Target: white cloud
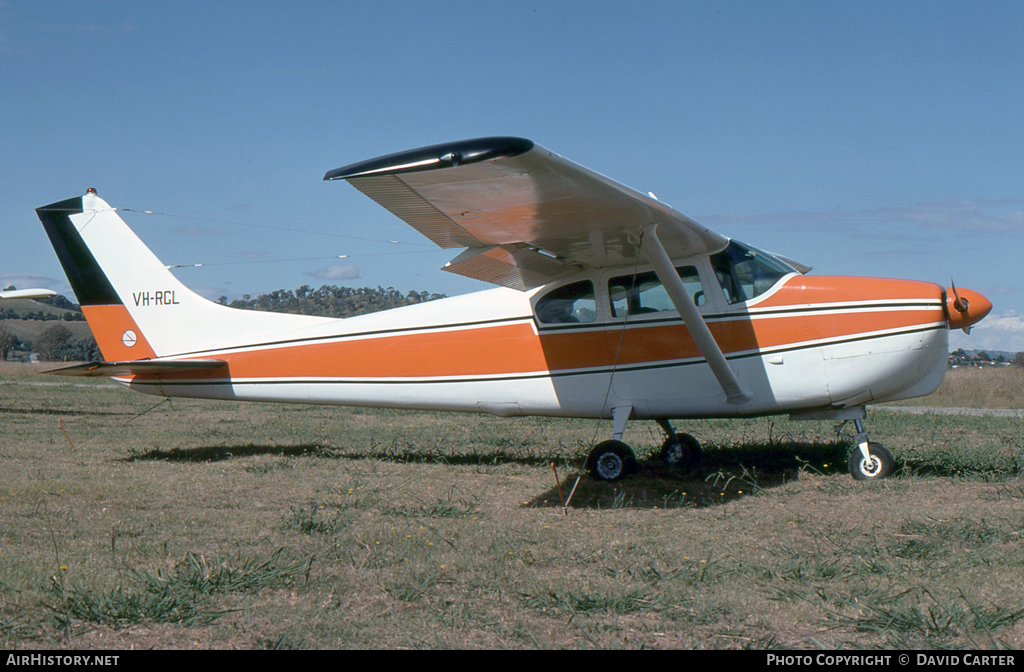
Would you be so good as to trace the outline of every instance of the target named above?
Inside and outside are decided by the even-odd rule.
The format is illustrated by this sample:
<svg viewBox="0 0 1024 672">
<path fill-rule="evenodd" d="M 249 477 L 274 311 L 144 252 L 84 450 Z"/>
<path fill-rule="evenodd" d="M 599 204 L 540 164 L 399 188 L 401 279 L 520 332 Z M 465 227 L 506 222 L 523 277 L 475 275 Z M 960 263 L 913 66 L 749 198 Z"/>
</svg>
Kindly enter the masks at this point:
<svg viewBox="0 0 1024 672">
<path fill-rule="evenodd" d="M 331 265 L 324 269 L 307 273 L 305 274 L 319 279 L 337 280 L 355 279 L 360 277 L 359 267 L 353 264 L 345 265 Z"/>
<path fill-rule="evenodd" d="M 954 201 L 917 204 L 909 207 L 868 211 L 864 214 L 876 217 L 908 220 L 926 227 L 953 230 L 966 230 L 988 232 L 1007 232 L 1024 230 L 1024 211 L 1018 210 L 1006 211 L 1009 206 L 1020 206 L 1020 201 L 1016 199 L 1007 199 L 1000 201 L 982 199 L 969 201 Z"/>
<path fill-rule="evenodd" d="M 61 281 L 48 277 L 30 273 L 14 273 L 10 274 L 0 274 L 0 286 L 5 288 L 12 285 L 20 289 L 39 288 L 55 289 L 62 284 Z"/>
<path fill-rule="evenodd" d="M 1019 209 L 1024 202 L 1019 199 L 977 199 L 968 201 L 947 201 L 920 203 L 905 207 L 865 209 L 851 212 L 833 211 L 795 211 L 753 214 L 723 214 L 698 217 L 699 221 L 709 224 L 751 223 L 800 224 L 833 224 L 852 228 L 860 224 L 890 224 L 896 222 L 910 222 L 926 228 L 949 230 L 965 230 L 985 232 L 1024 232 L 1024 210 Z"/>
<path fill-rule="evenodd" d="M 949 346 L 952 351 L 960 347 L 966 350 L 994 350 L 1012 352 L 1024 352 L 1024 316 L 1011 309 L 999 314 L 993 313 L 989 315 L 973 327 L 969 335 L 965 334 L 960 330 L 950 331 Z"/>
</svg>

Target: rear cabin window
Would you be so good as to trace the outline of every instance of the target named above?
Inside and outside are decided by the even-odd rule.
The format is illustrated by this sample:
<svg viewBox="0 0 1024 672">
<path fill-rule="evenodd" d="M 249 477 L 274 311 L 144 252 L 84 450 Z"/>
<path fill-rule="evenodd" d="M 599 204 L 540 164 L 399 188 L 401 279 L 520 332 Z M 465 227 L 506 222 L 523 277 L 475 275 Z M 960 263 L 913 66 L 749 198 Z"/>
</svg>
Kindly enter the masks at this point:
<svg viewBox="0 0 1024 672">
<path fill-rule="evenodd" d="M 772 255 L 732 240 L 725 250 L 711 257 L 711 262 L 718 280 L 721 285 L 727 300 L 730 304 L 748 301 L 770 290 L 781 278 L 796 271 Z"/>
<path fill-rule="evenodd" d="M 609 282 L 609 292 L 612 316 L 617 317 L 624 317 L 628 315 L 640 315 L 675 310 L 675 307 L 661 282 L 654 271 L 612 278 Z M 704 293 L 697 269 L 691 265 L 677 268 L 678 273 L 695 305 L 700 306 L 704 303 Z"/>
<path fill-rule="evenodd" d="M 591 281 L 581 281 L 560 287 L 544 295 L 536 304 L 535 310 L 539 321 L 546 324 L 587 323 L 596 321 L 597 312 L 594 286 Z"/>
</svg>

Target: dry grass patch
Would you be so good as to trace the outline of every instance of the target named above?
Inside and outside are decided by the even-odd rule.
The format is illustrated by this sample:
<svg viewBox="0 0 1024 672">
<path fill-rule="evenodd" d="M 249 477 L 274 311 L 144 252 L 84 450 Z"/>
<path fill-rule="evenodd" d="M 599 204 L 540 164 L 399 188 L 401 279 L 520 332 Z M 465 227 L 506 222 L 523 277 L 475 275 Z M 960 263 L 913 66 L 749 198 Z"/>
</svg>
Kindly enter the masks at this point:
<svg viewBox="0 0 1024 672">
<path fill-rule="evenodd" d="M 386 648 L 893 647 L 1018 647 L 1024 643 L 1024 596 L 1019 569 L 1024 559 L 1024 483 L 1017 467 L 1024 435 L 1021 419 L 872 415 L 868 426 L 898 457 L 896 477 L 880 483 L 855 483 L 846 472 L 847 445 L 836 441 L 830 424 L 772 419 L 681 423 L 707 447 L 702 471 L 683 477 L 650 461 L 662 438 L 653 423 L 631 422 L 625 438 L 641 455 L 641 473 L 615 485 L 581 479 L 568 510 L 563 512 L 558 486 L 568 495 L 594 436 L 608 434 L 608 423 L 174 400 L 167 403 L 105 384 L 36 385 L 55 380 L 19 370 L 0 380 L 0 461 L 0 644 L 12 647 Z"/>
<path fill-rule="evenodd" d="M 948 371 L 937 391 L 926 397 L 895 402 L 899 405 L 963 408 L 992 408 L 1024 410 L 1024 368 L 1007 366 L 983 368 L 955 368 Z"/>
</svg>

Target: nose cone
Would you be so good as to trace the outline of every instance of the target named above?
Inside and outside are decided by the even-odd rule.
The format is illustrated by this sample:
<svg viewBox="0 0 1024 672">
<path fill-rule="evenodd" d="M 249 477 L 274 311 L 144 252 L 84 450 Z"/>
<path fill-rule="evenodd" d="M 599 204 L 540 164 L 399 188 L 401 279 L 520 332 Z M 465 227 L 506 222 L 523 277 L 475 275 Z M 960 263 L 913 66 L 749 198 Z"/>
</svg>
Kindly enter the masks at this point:
<svg viewBox="0 0 1024 672">
<path fill-rule="evenodd" d="M 946 289 L 946 301 L 945 308 L 950 329 L 966 329 L 983 319 L 992 310 L 992 304 L 988 299 L 978 292 L 963 288 L 951 288 Z"/>
</svg>

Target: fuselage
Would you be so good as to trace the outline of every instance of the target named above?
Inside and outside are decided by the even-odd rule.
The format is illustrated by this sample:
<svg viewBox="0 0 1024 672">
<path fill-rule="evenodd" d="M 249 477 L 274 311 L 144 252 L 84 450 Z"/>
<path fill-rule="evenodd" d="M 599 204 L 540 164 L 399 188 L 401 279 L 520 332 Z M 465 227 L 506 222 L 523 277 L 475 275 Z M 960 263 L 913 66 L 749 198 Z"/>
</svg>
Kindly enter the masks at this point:
<svg viewBox="0 0 1024 672">
<path fill-rule="evenodd" d="M 171 356 L 226 360 L 226 369 L 122 378 L 132 389 L 159 395 L 494 413 L 498 415 L 606 417 L 613 406 L 632 405 L 634 417 L 669 418 L 762 415 L 867 403 L 928 394 L 939 385 L 946 367 L 947 331 L 943 288 L 928 282 L 790 274 L 752 300 L 732 305 L 701 259 L 677 262 L 700 270 L 703 292 L 701 314 L 740 380 L 753 392 L 754 401 L 741 406 L 729 405 L 677 312 L 655 308 L 632 314 L 616 301 L 617 280 L 635 269 L 615 269 L 573 278 L 528 292 L 500 288 L 343 320 L 274 316 L 308 320 L 286 336 L 180 353 Z M 559 289 L 580 283 L 582 278 L 594 287 L 584 321 L 553 320 L 541 313 L 545 297 L 559 295 Z"/>
</svg>

